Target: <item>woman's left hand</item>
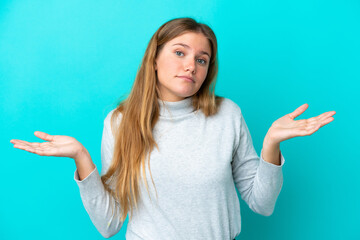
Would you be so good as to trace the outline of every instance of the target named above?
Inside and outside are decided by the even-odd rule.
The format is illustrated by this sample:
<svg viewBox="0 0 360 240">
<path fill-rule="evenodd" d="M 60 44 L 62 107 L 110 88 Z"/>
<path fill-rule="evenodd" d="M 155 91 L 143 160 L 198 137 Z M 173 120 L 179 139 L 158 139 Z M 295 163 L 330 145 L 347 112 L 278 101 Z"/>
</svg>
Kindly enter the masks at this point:
<svg viewBox="0 0 360 240">
<path fill-rule="evenodd" d="M 280 144 L 282 141 L 299 136 L 304 136 L 311 135 L 318 130 L 318 129 L 334 120 L 333 115 L 337 112 L 333 111 L 326 112 L 318 116 L 307 119 L 299 120 L 293 120 L 300 115 L 308 108 L 308 104 L 303 104 L 302 106 L 298 107 L 295 111 L 284 116 L 275 121 L 270 128 L 267 133 L 265 139 L 266 142 L 271 142 L 272 145 Z"/>
</svg>

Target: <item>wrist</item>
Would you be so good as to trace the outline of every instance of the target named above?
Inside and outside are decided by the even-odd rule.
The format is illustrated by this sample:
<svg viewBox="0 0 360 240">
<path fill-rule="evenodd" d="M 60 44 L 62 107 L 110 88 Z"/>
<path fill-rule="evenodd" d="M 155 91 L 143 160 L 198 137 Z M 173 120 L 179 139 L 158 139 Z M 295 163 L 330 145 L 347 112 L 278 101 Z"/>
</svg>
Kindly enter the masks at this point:
<svg viewBox="0 0 360 240">
<path fill-rule="evenodd" d="M 266 161 L 268 162 L 276 165 L 280 165 L 281 161 L 280 160 L 280 143 L 277 142 L 272 139 L 268 136 L 267 135 L 264 139 L 263 147 L 262 152 L 262 158 Z"/>
<path fill-rule="evenodd" d="M 271 136 L 267 134 L 264 139 L 263 144 L 263 148 L 270 148 L 274 149 L 275 148 L 279 148 L 280 146 L 280 142 L 275 141 Z"/>
<path fill-rule="evenodd" d="M 84 148 L 80 149 L 75 158 L 74 158 L 79 178 L 79 180 L 82 180 L 86 178 L 95 168 L 96 167 L 92 161 L 91 157 L 88 151 L 83 147 Z"/>
<path fill-rule="evenodd" d="M 89 157 L 89 154 L 86 148 L 82 146 L 76 151 L 76 153 L 74 157 L 75 162 L 78 162 Z"/>
</svg>

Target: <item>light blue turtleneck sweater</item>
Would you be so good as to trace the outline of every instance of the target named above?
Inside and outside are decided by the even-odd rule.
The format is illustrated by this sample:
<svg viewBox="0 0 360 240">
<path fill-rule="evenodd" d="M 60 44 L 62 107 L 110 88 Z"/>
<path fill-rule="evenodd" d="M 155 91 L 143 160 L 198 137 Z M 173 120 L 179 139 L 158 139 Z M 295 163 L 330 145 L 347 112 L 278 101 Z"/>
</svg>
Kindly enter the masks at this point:
<svg viewBox="0 0 360 240">
<path fill-rule="evenodd" d="M 241 232 L 241 223 L 239 199 L 235 187 L 237 188 L 242 198 L 254 212 L 267 216 L 272 214 L 283 183 L 282 167 L 285 161 L 281 153 L 281 166 L 268 163 L 258 156 L 254 148 L 250 134 L 240 109 L 233 101 L 225 98 L 221 104 L 219 111 L 216 115 L 207 117 L 200 111 L 194 111 L 191 102 L 193 98 L 188 98 L 178 102 L 160 102 L 160 117 L 153 130 L 154 137 L 159 147 L 159 151 L 155 148 L 152 152 L 150 158 L 150 166 L 152 175 L 158 195 L 158 200 L 153 186 L 147 164 L 145 168 L 151 200 L 142 181 L 140 187 L 140 203 L 138 209 L 134 211 L 132 219 L 127 225 L 126 240 L 181 240 L 198 240 L 209 239 L 220 240 L 233 239 Z M 97 230 L 106 238 L 115 235 L 124 223 L 118 220 L 118 212 L 112 213 L 110 204 L 115 203 L 118 210 L 120 207 L 105 190 L 96 167 L 86 178 L 80 181 L 76 169 L 74 178 L 78 185 L 84 206 Z M 114 146 L 114 139 L 110 125 L 112 110 L 105 119 L 101 147 L 101 175 L 105 174 L 110 165 Z M 122 121 L 120 114 L 118 122 Z"/>
</svg>

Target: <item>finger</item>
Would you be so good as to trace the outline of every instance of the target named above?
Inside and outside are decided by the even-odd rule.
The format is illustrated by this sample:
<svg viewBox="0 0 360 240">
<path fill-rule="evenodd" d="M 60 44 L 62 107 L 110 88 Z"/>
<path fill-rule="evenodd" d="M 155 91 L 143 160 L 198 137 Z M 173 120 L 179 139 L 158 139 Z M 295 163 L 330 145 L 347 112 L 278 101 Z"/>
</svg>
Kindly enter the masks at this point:
<svg viewBox="0 0 360 240">
<path fill-rule="evenodd" d="M 337 113 L 334 111 L 329 111 L 331 112 L 323 113 L 325 114 L 318 119 L 321 121 L 322 121 L 331 117 Z"/>
<path fill-rule="evenodd" d="M 38 148 L 34 148 L 29 151 L 31 152 L 41 156 L 54 156 L 55 154 L 55 153 L 54 149 L 46 149 Z"/>
<path fill-rule="evenodd" d="M 32 153 L 42 156 L 52 156 L 56 154 L 56 152 L 53 148 L 49 148 L 45 149 L 40 147 L 34 147 L 22 144 L 15 144 L 14 147 Z"/>
<path fill-rule="evenodd" d="M 303 104 L 294 111 L 293 112 L 288 114 L 288 116 L 292 119 L 294 119 L 300 115 L 308 108 L 308 104 Z"/>
<path fill-rule="evenodd" d="M 19 143 L 29 143 L 27 142 L 22 140 L 12 139 L 10 142 L 14 144 Z"/>
<path fill-rule="evenodd" d="M 328 115 L 328 113 L 324 113 L 319 115 L 318 116 L 307 119 L 307 121 L 308 123 L 319 122 L 323 119 L 327 117 Z"/>
<path fill-rule="evenodd" d="M 318 125 L 323 126 L 334 120 L 334 118 L 330 116 L 334 115 L 332 114 L 333 115 L 329 114 L 331 115 L 327 114 L 329 115 L 325 116 L 320 119 L 316 120 L 312 122 L 309 123 L 314 124 L 320 124 Z"/>
<path fill-rule="evenodd" d="M 21 144 L 16 144 L 15 143 L 14 148 L 22 149 L 21 150 L 29 151 L 33 148 L 32 147 Z"/>
<path fill-rule="evenodd" d="M 326 119 L 321 122 L 321 127 L 333 121 L 335 119 L 332 117 L 330 117 Z"/>
<path fill-rule="evenodd" d="M 39 147 L 40 145 L 40 143 L 35 142 L 33 143 L 20 140 L 15 142 L 14 143 L 14 144 L 26 146 L 33 147 Z"/>
<path fill-rule="evenodd" d="M 17 140 L 15 139 L 14 141 L 14 139 L 10 141 L 11 143 L 16 144 L 22 144 L 28 146 L 32 146 L 37 147 L 41 145 L 39 144 L 45 144 L 43 143 L 33 142 L 29 142 L 21 140 Z"/>
<path fill-rule="evenodd" d="M 34 133 L 35 137 L 36 135 L 39 139 L 40 138 L 47 141 L 53 141 L 54 136 L 48 134 L 44 132 L 36 131 Z"/>
<path fill-rule="evenodd" d="M 318 130 L 322 127 L 334 120 L 334 118 L 330 117 L 326 119 L 321 122 L 316 122 L 306 125 L 306 127 L 302 128 L 302 129 L 307 131 L 312 134 L 314 132 Z"/>
<path fill-rule="evenodd" d="M 328 111 L 330 112 L 326 112 L 319 115 L 318 116 L 307 119 L 308 124 L 309 123 L 318 122 L 322 122 L 323 120 L 328 118 L 329 117 L 333 116 L 336 112 L 334 111 Z"/>
<path fill-rule="evenodd" d="M 22 149 L 24 150 L 31 153 L 39 154 L 40 156 L 39 152 L 40 154 L 40 149 L 36 149 L 31 147 L 26 147 Z"/>
<path fill-rule="evenodd" d="M 23 142 L 14 142 L 14 147 L 17 146 L 28 147 L 31 145 L 29 143 Z"/>
<path fill-rule="evenodd" d="M 328 118 L 322 121 L 323 122 L 317 122 L 309 123 L 304 126 L 305 125 L 299 126 L 297 127 L 296 132 L 297 133 L 296 136 L 306 136 L 311 135 L 315 132 L 319 130 L 320 128 L 333 121 L 335 119 L 332 117 L 328 117 Z M 333 115 L 336 113 L 330 113 Z"/>
<path fill-rule="evenodd" d="M 311 123 L 313 124 L 308 124 L 305 128 L 305 130 L 310 131 L 310 132 L 315 129 L 318 130 L 321 126 L 321 124 L 317 123 Z"/>
<path fill-rule="evenodd" d="M 311 135 L 319 129 L 321 127 L 318 125 L 316 126 L 315 124 L 314 126 L 310 126 L 306 127 L 303 128 L 298 130 L 298 136 L 306 136 Z"/>
</svg>

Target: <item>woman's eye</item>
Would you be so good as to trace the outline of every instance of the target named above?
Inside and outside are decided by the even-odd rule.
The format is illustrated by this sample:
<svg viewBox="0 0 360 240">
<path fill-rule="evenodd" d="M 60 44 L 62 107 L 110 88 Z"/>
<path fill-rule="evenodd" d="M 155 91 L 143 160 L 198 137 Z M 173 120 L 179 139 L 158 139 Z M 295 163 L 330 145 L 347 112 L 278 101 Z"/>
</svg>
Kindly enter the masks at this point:
<svg viewBox="0 0 360 240">
<path fill-rule="evenodd" d="M 198 59 L 198 62 L 203 65 L 206 64 L 206 61 L 202 59 Z"/>
<path fill-rule="evenodd" d="M 179 56 L 183 56 L 183 53 L 180 51 L 176 51 L 175 54 Z"/>
</svg>

